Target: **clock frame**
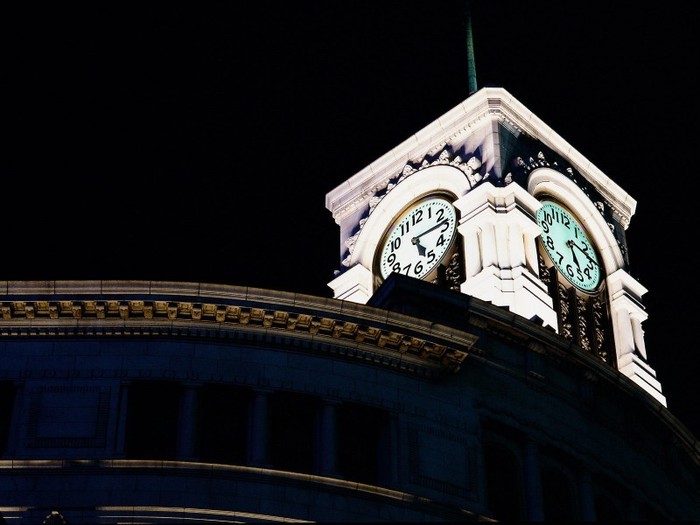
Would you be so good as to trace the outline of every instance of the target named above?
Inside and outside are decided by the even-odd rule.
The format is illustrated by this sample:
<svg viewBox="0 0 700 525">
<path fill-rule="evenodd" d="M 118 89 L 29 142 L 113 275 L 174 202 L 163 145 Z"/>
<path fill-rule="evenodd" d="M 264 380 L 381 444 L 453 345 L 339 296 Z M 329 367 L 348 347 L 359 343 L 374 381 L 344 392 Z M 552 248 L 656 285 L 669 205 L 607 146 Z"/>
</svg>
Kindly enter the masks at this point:
<svg viewBox="0 0 700 525">
<path fill-rule="evenodd" d="M 583 227 L 573 212 L 561 204 L 552 200 L 542 200 L 542 206 L 536 211 L 536 220 L 542 231 L 540 238 L 540 245 L 553 265 L 564 279 L 581 291 L 594 294 L 601 284 L 601 263 L 593 243 Z"/>
<path fill-rule="evenodd" d="M 387 278 L 391 273 L 396 272 L 423 280 L 431 280 L 435 275 L 437 270 L 454 250 L 455 241 L 457 237 L 457 211 L 448 195 L 438 194 L 431 194 L 414 201 L 401 212 L 386 230 L 378 246 L 375 259 L 376 271 L 382 280 Z"/>
</svg>

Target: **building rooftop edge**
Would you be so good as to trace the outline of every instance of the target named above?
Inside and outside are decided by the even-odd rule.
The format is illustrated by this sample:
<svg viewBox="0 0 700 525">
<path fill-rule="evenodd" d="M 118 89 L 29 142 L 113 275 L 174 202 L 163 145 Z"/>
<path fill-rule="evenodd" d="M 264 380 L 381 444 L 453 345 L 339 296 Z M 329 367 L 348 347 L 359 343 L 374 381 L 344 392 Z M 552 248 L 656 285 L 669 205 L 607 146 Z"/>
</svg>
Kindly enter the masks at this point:
<svg viewBox="0 0 700 525">
<path fill-rule="evenodd" d="M 696 462 L 700 465 L 700 442 L 671 412 L 645 393 L 621 373 L 596 360 L 581 349 L 572 352 L 573 344 L 534 322 L 474 297 L 460 295 L 458 308 L 465 308 L 461 320 L 427 321 L 416 315 L 331 298 L 245 286 L 177 281 L 58 280 L 54 281 L 0 281 L 0 337 L 93 336 L 127 336 L 142 335 L 153 328 L 153 336 L 187 336 L 210 337 L 213 330 L 226 339 L 230 330 L 262 330 L 269 334 L 275 327 L 294 337 L 325 336 L 376 356 L 375 362 L 382 365 L 419 367 L 425 373 L 455 373 L 468 362 L 471 354 L 481 361 L 475 333 L 480 327 L 499 332 L 520 334 L 523 342 L 535 351 L 547 351 L 585 366 L 643 403 L 674 431 Z M 446 290 L 445 305 L 454 301 L 451 292 Z M 420 282 L 412 284 L 432 289 L 433 284 Z M 367 332 L 357 341 L 358 330 Z"/>
<path fill-rule="evenodd" d="M 526 133 L 567 157 L 582 173 L 628 220 L 636 211 L 636 200 L 606 175 L 594 164 L 504 88 L 500 87 L 484 87 L 469 96 L 456 106 L 438 117 L 380 157 L 372 162 L 326 194 L 325 203 L 328 210 L 335 216 L 338 209 L 344 208 L 356 192 L 378 185 L 378 181 L 399 170 L 411 157 L 425 155 L 440 137 L 448 138 L 479 117 L 504 118 L 511 120 L 524 129 Z"/>
</svg>

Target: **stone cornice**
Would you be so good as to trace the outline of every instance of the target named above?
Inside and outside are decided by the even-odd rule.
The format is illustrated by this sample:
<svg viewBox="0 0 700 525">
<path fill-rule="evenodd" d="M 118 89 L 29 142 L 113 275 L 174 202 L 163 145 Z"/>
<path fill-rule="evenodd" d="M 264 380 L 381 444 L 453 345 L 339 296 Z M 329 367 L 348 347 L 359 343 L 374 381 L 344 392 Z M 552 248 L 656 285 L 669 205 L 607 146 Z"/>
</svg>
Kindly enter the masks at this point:
<svg viewBox="0 0 700 525">
<path fill-rule="evenodd" d="M 468 357 L 476 364 L 489 362 L 488 353 L 476 346 L 478 336 L 470 332 L 486 332 L 557 360 L 566 360 L 591 374 L 592 380 L 604 380 L 643 403 L 674 431 L 679 441 L 699 461 L 697 441 L 667 409 L 643 393 L 626 377 L 556 334 L 508 311 L 472 297 L 464 298 L 465 327 L 455 327 L 362 304 L 274 290 L 204 283 L 141 281 L 0 281 L 0 341 L 69 337 L 116 338 L 183 338 L 217 342 L 234 341 L 238 344 L 274 346 L 287 350 L 332 354 L 333 358 L 360 362 L 432 379 L 458 372 Z"/>
<path fill-rule="evenodd" d="M 0 296 L 0 337 L 90 336 L 95 337 L 195 337 L 216 340 L 238 338 L 265 340 L 270 338 L 311 339 L 316 347 L 325 343 L 330 347 L 341 347 L 345 356 L 428 376 L 458 371 L 476 340 L 476 336 L 444 327 L 431 326 L 413 318 L 361 305 L 297 294 L 231 286 L 189 283 L 134 282 L 98 281 L 94 282 L 3 282 L 6 294 Z"/>
</svg>

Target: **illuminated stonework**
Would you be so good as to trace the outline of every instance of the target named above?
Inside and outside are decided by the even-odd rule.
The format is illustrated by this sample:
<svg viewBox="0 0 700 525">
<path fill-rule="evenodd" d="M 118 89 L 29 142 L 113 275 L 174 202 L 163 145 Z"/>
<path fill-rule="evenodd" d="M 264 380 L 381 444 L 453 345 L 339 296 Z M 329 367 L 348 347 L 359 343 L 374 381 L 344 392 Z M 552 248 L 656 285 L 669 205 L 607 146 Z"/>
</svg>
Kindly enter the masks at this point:
<svg viewBox="0 0 700 525">
<path fill-rule="evenodd" d="M 327 194 L 325 203 L 340 227 L 340 269 L 329 284 L 335 298 L 365 304 L 383 281 L 375 263 L 383 235 L 404 210 L 424 196 L 447 194 L 459 212 L 458 231 L 461 237 L 459 273 L 446 269 L 451 278 L 450 287 L 552 328 L 628 376 L 659 402 L 666 403 L 653 369 L 647 364 L 641 324 L 646 318 L 640 298 L 645 291 L 631 280 L 628 273 L 629 263 L 625 232 L 636 209 L 636 201 L 503 88 L 483 88 Z M 542 232 L 535 219 L 541 201 L 554 200 L 572 211 L 599 257 L 600 278 L 585 291 L 598 299 L 570 296 L 570 292 L 551 285 L 546 269 L 536 260 Z"/>
<path fill-rule="evenodd" d="M 595 319 L 587 324 L 588 340 L 569 339 L 506 309 L 457 291 L 392 273 L 367 304 L 262 289 L 200 283 L 92 281 L 0 282 L 0 491 L 6 503 L 0 509 L 3 519 L 39 523 L 55 511 L 74 525 L 116 521 L 154 524 L 173 519 L 199 525 L 211 522 L 275 523 L 330 522 L 343 518 L 369 522 L 471 522 L 492 520 L 508 508 L 523 519 L 537 515 L 538 506 L 552 499 L 547 471 L 574 472 L 569 509 L 592 517 L 600 494 L 632 509 L 621 517 L 692 517 L 692 469 L 700 463 L 696 440 L 653 397 L 640 395 L 640 383 L 653 380 L 640 357 L 646 350 L 638 345 L 622 356 L 627 369 L 619 371 L 602 360 L 593 343 Z M 640 313 L 632 309 L 623 274 L 616 276 L 614 309 L 640 343 Z M 505 509 L 498 506 L 498 477 L 507 456 L 517 498 Z M 540 476 L 545 490 L 527 500 L 528 480 Z M 492 447 L 509 446 L 507 455 L 494 455 Z M 674 453 L 649 455 L 660 446 Z"/>
<path fill-rule="evenodd" d="M 199 337 L 227 339 L 245 327 L 252 337 L 259 337 L 256 332 L 268 339 L 279 337 L 269 330 L 277 330 L 285 337 L 308 335 L 332 338 L 335 344 L 349 347 L 344 354 L 347 358 L 370 359 L 374 362 L 418 373 L 433 374 L 441 370 L 455 372 L 459 369 L 475 340 L 463 338 L 459 349 L 422 338 L 371 325 L 322 316 L 257 307 L 210 303 L 132 299 L 126 300 L 42 300 L 6 302 L 1 305 L 0 337 L 25 336 L 146 336 Z M 73 323 L 72 319 L 81 319 L 79 324 Z M 296 301 L 298 307 L 303 301 Z"/>
<path fill-rule="evenodd" d="M 351 257 L 358 237 L 369 216 L 386 195 L 398 185 L 415 173 L 432 166 L 445 165 L 453 166 L 462 171 L 469 182 L 469 187 L 474 187 L 484 178 L 479 171 L 483 163 L 475 156 L 471 156 L 465 163 L 461 156 L 452 154 L 449 150 L 445 149 L 432 162 L 425 159 L 415 165 L 411 163 L 407 163 L 398 175 L 378 185 L 369 200 L 367 213 L 358 222 L 354 234 L 344 241 L 347 248 L 347 256 L 343 258 L 341 265 L 348 267 L 351 263 Z"/>
</svg>

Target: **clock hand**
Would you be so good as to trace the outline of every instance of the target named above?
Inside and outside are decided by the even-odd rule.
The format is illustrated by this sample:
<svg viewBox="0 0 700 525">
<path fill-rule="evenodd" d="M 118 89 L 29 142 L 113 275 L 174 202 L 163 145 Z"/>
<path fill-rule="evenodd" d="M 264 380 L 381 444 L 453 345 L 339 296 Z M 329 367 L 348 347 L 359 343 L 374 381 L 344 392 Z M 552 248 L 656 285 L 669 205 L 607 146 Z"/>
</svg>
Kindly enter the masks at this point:
<svg viewBox="0 0 700 525">
<path fill-rule="evenodd" d="M 574 244 L 573 240 L 568 240 L 566 245 L 570 248 L 572 255 L 573 259 L 575 263 L 579 269 L 580 271 L 580 265 L 578 260 L 573 249 Z"/>
<path fill-rule="evenodd" d="M 448 219 L 443 219 L 443 220 L 439 222 L 430 228 L 426 230 L 412 238 L 412 243 L 414 244 L 418 244 L 419 242 L 419 238 L 436 229 L 444 224 L 448 222 Z"/>
<path fill-rule="evenodd" d="M 588 260 L 592 263 L 596 265 L 598 265 L 598 263 L 589 255 L 587 251 L 582 248 L 576 243 L 572 240 L 567 241 L 569 242 L 572 247 L 575 247 L 585 255 Z"/>
<path fill-rule="evenodd" d="M 420 237 L 421 237 L 443 225 L 449 220 L 444 219 L 430 228 L 417 235 L 411 239 L 412 244 L 416 245 L 420 256 L 425 256 L 426 250 L 424 246 L 420 244 Z"/>
</svg>

